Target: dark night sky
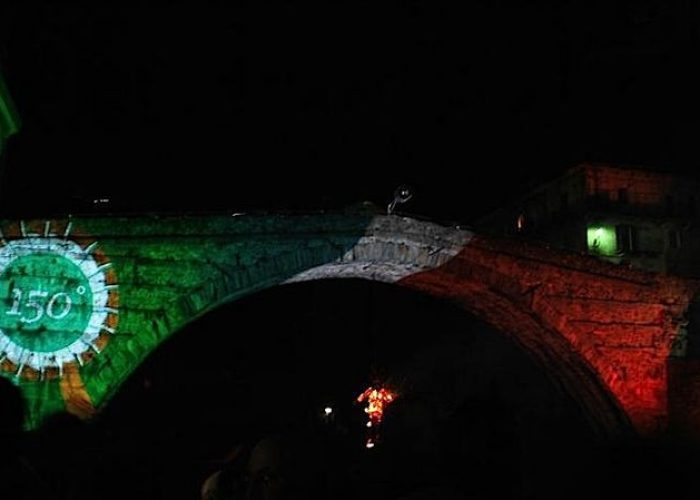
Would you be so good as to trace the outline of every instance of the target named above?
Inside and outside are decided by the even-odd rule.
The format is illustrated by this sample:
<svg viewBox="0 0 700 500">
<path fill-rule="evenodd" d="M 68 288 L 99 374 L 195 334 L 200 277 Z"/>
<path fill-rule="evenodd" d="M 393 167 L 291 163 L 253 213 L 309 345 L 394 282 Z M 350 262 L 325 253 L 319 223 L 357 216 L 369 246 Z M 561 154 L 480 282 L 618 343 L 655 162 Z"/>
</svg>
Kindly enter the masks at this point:
<svg viewBox="0 0 700 500">
<path fill-rule="evenodd" d="M 8 148 L 0 182 L 0 217 L 58 216 L 94 210 L 92 199 L 110 197 L 113 211 L 308 210 L 337 209 L 366 199 L 385 207 L 398 183 L 414 184 L 417 193 L 404 211 L 443 221 L 468 222 L 531 184 L 546 179 L 584 160 L 632 164 L 692 173 L 700 161 L 700 97 L 696 66 L 700 60 L 700 11 L 694 1 L 536 0 L 408 1 L 270 3 L 242 9 L 238 2 L 123 2 L 30 0 L 0 3 L 0 66 L 25 124 Z M 338 302 L 322 302 L 310 288 L 286 289 L 250 300 L 194 325 L 197 332 L 225 335 L 262 317 L 268 330 L 277 333 L 292 324 L 295 341 L 280 337 L 276 346 L 302 348 L 306 329 L 313 340 L 331 329 L 347 330 L 347 338 L 374 325 L 376 332 L 404 333 L 389 328 L 403 309 L 412 313 L 397 324 L 419 334 L 431 328 L 435 318 L 454 319 L 439 326 L 445 333 L 465 331 L 475 322 L 428 304 L 418 311 L 413 298 L 380 291 L 369 305 L 394 300 L 394 307 L 346 308 L 348 299 L 364 300 L 364 289 L 328 286 L 316 294 Z M 515 364 L 485 357 L 473 366 L 512 368 L 513 394 L 518 394 L 518 383 L 549 391 L 522 355 Z M 188 361 L 190 338 L 186 334 L 175 339 L 138 374 L 171 359 L 174 374 Z M 139 410 L 139 392 L 123 392 L 124 406 L 113 406 L 117 418 L 122 408 Z M 490 353 L 523 354 L 500 347 L 501 338 L 486 332 Z M 428 347 L 404 341 L 408 355 Z M 162 398 L 182 387 L 163 382 Z M 533 447 L 545 431 L 528 430 Z M 356 366 L 360 377 L 366 367 L 360 358 Z M 135 376 L 131 388 L 143 381 Z"/>
<path fill-rule="evenodd" d="M 385 206 L 399 182 L 414 184 L 417 194 L 405 211 L 439 219 L 466 222 L 526 186 L 585 160 L 633 164 L 691 172 L 699 160 L 697 111 L 698 11 L 694 1 L 600 1 L 526 2 L 484 0 L 445 5 L 434 1 L 276 4 L 243 9 L 234 2 L 146 2 L 135 8 L 124 3 L 27 1 L 0 8 L 0 61 L 25 125 L 9 149 L 0 189 L 0 204 L 5 214 L 84 211 L 94 197 L 111 197 L 113 210 L 251 210 L 336 208 L 366 199 Z"/>
</svg>

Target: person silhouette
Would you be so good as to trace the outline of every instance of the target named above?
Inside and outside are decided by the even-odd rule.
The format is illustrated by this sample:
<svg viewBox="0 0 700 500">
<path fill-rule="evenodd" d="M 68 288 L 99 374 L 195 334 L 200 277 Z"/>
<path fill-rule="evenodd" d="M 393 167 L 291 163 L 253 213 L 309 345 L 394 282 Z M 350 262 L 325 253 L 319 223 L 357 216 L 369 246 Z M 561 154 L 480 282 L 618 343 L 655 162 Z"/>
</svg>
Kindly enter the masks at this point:
<svg viewBox="0 0 700 500">
<path fill-rule="evenodd" d="M 22 394 L 19 388 L 14 385 L 10 380 L 0 376 L 0 434 L 5 450 L 9 446 L 16 446 L 22 433 L 22 428 L 24 420 L 24 402 Z"/>
<path fill-rule="evenodd" d="M 4 496 L 18 500 L 35 500 L 47 498 L 49 493 L 45 483 L 23 453 L 24 441 L 23 427 L 25 418 L 25 401 L 19 388 L 6 378 L 0 376 L 0 441 L 4 450 L 0 454 L 0 482 Z"/>
</svg>

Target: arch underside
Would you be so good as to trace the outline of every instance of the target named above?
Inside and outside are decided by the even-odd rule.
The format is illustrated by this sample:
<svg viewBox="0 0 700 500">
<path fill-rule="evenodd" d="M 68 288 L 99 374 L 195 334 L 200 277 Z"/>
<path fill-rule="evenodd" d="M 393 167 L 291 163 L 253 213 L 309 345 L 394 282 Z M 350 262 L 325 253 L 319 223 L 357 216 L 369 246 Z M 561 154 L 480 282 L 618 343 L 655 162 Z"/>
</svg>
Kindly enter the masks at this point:
<svg viewBox="0 0 700 500">
<path fill-rule="evenodd" d="M 625 435 L 633 432 L 632 424 L 622 408 L 591 367 L 559 333 L 541 323 L 537 315 L 515 304 L 482 284 L 461 278 L 449 272 L 437 270 L 423 269 L 391 262 L 386 263 L 353 261 L 327 264 L 307 271 L 287 281 L 293 283 L 317 280 L 347 278 L 362 279 L 394 284 L 452 302 L 499 330 L 521 346 L 547 374 L 555 386 L 576 401 L 594 433 L 603 438 Z"/>
</svg>

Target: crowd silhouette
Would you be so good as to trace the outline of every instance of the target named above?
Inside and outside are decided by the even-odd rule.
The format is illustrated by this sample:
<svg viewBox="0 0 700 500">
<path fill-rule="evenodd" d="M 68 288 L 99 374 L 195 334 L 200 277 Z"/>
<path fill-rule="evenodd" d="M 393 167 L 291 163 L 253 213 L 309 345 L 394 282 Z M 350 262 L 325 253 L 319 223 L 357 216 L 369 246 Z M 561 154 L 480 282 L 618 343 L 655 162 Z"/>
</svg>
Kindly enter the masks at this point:
<svg viewBox="0 0 700 500">
<path fill-rule="evenodd" d="M 255 429 L 247 438 L 231 444 L 221 459 L 212 458 L 203 472 L 193 479 L 198 493 L 189 497 L 203 500 L 360 499 L 435 500 L 468 499 L 548 499 L 563 495 L 573 499 L 615 494 L 629 498 L 645 495 L 667 496 L 671 490 L 676 498 L 695 498 L 692 477 L 699 463 L 697 449 L 690 441 L 629 439 L 592 444 L 587 452 L 555 457 L 540 457 L 552 478 L 547 487 L 532 490 L 520 467 L 521 453 L 518 426 L 510 409 L 493 400 L 471 400 L 455 410 L 441 425 L 435 425 L 437 418 L 427 399 L 410 395 L 397 401 L 379 447 L 369 451 L 360 446 L 361 434 L 351 432 L 342 422 L 321 418 L 309 418 L 281 426 Z M 94 499 L 162 499 L 174 497 L 162 486 L 174 478 L 159 466 L 148 467 L 139 448 L 124 450 L 137 442 L 122 443 L 97 423 L 86 423 L 65 412 L 49 416 L 37 430 L 24 431 L 24 403 L 20 390 L 10 381 L 0 376 L 0 479 L 2 498 L 71 500 Z"/>
</svg>

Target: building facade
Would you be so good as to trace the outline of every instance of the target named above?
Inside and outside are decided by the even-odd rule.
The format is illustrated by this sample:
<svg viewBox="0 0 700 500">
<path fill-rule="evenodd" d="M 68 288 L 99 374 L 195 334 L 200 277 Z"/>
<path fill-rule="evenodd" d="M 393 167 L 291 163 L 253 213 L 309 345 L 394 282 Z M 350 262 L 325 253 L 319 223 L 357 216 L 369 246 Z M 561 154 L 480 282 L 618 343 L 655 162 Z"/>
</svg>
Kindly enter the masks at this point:
<svg viewBox="0 0 700 500">
<path fill-rule="evenodd" d="M 491 213 L 476 222 L 476 227 L 481 233 L 524 237 L 539 240 L 557 247 L 589 254 L 611 262 L 663 273 L 695 277 L 700 277 L 700 231 L 698 227 L 700 208 L 700 181 L 673 174 L 651 171 L 646 169 L 595 164 L 582 164 L 571 169 L 564 175 L 533 190 L 514 202 Z"/>
</svg>

